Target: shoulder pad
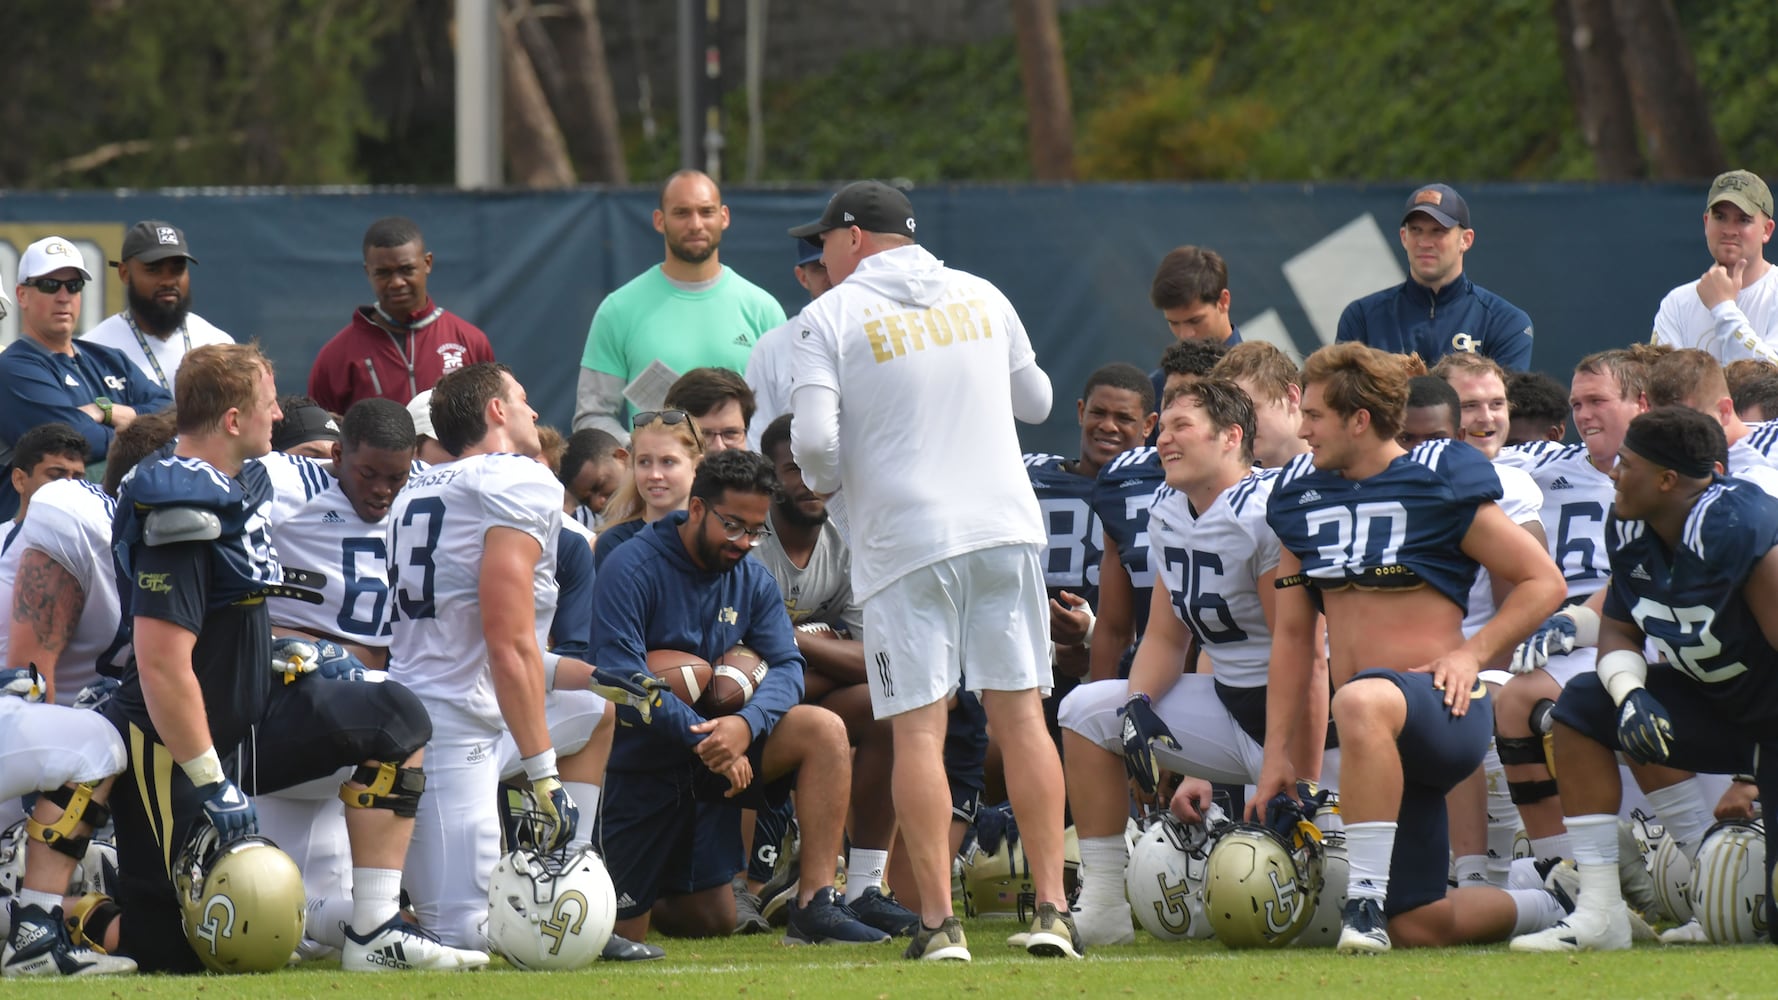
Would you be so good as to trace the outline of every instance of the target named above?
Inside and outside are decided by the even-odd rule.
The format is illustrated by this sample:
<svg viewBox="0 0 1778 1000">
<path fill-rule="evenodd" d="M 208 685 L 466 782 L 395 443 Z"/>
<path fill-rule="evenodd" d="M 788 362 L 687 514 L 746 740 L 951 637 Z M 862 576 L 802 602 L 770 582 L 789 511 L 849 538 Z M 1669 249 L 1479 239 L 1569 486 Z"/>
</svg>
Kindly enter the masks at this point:
<svg viewBox="0 0 1778 1000">
<path fill-rule="evenodd" d="M 213 510 L 188 507 L 172 507 L 151 510 L 145 518 L 143 540 L 147 545 L 156 546 L 187 542 L 217 540 L 221 535 L 221 520 Z"/>
</svg>

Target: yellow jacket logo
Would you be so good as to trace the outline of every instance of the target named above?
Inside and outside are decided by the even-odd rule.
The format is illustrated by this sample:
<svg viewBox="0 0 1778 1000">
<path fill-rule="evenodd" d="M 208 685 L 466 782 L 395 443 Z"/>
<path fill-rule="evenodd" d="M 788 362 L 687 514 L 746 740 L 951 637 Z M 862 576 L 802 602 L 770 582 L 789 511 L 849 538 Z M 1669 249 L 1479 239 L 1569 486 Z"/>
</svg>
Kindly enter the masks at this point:
<svg viewBox="0 0 1778 1000">
<path fill-rule="evenodd" d="M 137 579 L 138 589 L 152 593 L 163 594 L 170 593 L 172 589 L 169 573 L 139 573 Z"/>
</svg>

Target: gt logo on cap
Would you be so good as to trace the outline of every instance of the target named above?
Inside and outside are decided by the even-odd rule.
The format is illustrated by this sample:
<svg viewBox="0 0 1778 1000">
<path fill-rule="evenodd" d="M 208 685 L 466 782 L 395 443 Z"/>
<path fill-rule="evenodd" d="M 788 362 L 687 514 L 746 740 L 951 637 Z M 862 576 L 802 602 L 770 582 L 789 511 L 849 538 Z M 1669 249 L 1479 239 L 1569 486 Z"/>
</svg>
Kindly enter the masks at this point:
<svg viewBox="0 0 1778 1000">
<path fill-rule="evenodd" d="M 79 253 L 73 245 L 63 240 L 55 240 L 47 242 L 41 249 L 47 255 L 66 255 L 79 257 Z"/>
</svg>

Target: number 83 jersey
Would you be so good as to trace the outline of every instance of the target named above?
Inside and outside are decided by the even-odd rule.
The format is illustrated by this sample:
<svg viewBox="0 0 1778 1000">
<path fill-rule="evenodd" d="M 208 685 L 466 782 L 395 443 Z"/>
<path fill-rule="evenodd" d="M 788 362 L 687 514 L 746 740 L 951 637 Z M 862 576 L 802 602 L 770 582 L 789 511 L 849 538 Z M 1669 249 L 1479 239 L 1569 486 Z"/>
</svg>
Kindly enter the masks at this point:
<svg viewBox="0 0 1778 1000">
<path fill-rule="evenodd" d="M 1611 576 L 1603 614 L 1620 621 L 1634 621 L 1670 665 L 1701 685 L 1705 696 L 1732 722 L 1769 728 L 1778 718 L 1778 655 L 1767 641 L 1743 593 L 1752 570 L 1778 540 L 1778 502 L 1748 482 L 1718 477 L 1695 503 L 1684 525 L 1680 546 L 1670 551 L 1645 521 L 1609 519 L 1606 534 Z"/>
</svg>

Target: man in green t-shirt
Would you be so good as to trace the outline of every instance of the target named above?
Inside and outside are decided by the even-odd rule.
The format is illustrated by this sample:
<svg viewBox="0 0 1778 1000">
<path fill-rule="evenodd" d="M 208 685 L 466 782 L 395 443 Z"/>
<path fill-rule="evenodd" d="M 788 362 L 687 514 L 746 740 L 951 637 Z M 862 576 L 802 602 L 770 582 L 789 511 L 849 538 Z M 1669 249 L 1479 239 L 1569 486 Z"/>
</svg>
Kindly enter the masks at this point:
<svg viewBox="0 0 1778 1000">
<path fill-rule="evenodd" d="M 660 206 L 653 214 L 653 226 L 664 237 L 665 259 L 608 295 L 595 312 L 582 357 L 573 429 L 600 428 L 628 441 L 625 388 L 657 361 L 670 370 L 659 384 L 662 391 L 679 375 L 698 367 L 721 367 L 744 373 L 753 344 L 762 333 L 786 321 L 783 309 L 772 296 L 719 262 L 718 249 L 731 217 L 715 182 L 698 170 L 682 170 L 671 175 L 661 189 Z"/>
</svg>

